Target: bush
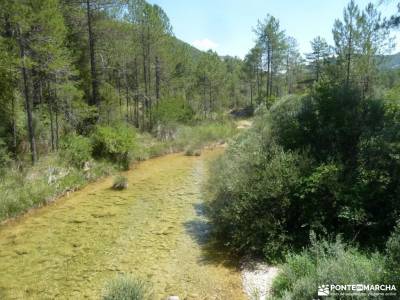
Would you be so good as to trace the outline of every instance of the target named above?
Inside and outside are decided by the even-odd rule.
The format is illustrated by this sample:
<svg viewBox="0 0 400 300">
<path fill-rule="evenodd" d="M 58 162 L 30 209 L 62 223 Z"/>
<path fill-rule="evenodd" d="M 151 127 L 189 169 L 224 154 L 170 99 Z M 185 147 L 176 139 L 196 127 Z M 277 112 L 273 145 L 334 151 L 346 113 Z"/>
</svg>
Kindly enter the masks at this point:
<svg viewBox="0 0 400 300">
<path fill-rule="evenodd" d="M 284 226 L 287 216 L 287 212 L 290 206 L 290 194 L 298 179 L 301 166 L 296 161 L 304 161 L 295 153 L 286 152 L 269 137 L 265 142 L 257 133 L 257 129 L 250 129 L 249 133 L 239 137 L 227 151 L 227 153 L 213 164 L 208 186 L 212 200 L 209 204 L 209 213 L 214 224 L 215 234 L 233 251 L 242 254 L 265 255 L 271 260 L 280 257 L 287 248 L 288 240 L 288 235 Z"/>
<path fill-rule="evenodd" d="M 122 176 L 117 176 L 116 178 L 115 176 L 113 183 L 112 188 L 116 190 L 122 190 L 127 188 L 128 186 L 128 179 L 126 177 Z"/>
<path fill-rule="evenodd" d="M 133 160 L 133 153 L 136 147 L 136 134 L 134 128 L 123 124 L 117 124 L 113 126 L 97 126 L 92 138 L 93 151 L 93 155 L 98 158 L 105 158 L 120 165 L 124 169 L 129 169 L 131 161 Z"/>
<path fill-rule="evenodd" d="M 175 147 L 181 150 L 187 150 L 191 151 L 196 149 L 200 149 L 209 144 L 213 142 L 225 142 L 229 138 L 233 136 L 236 131 L 236 129 L 233 123 L 229 121 L 224 121 L 222 122 L 205 123 L 195 126 L 191 127 L 187 126 L 182 126 L 177 129 L 176 135 L 175 139 L 173 143 Z"/>
<path fill-rule="evenodd" d="M 148 285 L 140 280 L 134 278 L 129 276 L 124 276 L 120 275 L 108 283 L 105 288 L 102 299 L 105 300 L 142 300 L 151 299 L 151 293 Z"/>
<path fill-rule="evenodd" d="M 386 244 L 386 257 L 387 283 L 391 283 L 396 285 L 396 287 L 400 287 L 400 221 L 391 235 Z"/>
<path fill-rule="evenodd" d="M 350 246 L 346 246 L 339 237 L 335 242 L 329 242 L 325 240 L 317 241 L 312 237 L 310 247 L 298 254 L 289 253 L 286 257 L 286 263 L 282 266 L 281 271 L 273 283 L 272 289 L 273 299 L 292 299 L 305 300 L 317 298 L 317 288 L 319 285 L 334 284 L 383 284 L 384 272 L 383 264 L 384 260 L 383 256 L 376 253 L 369 256 L 363 254 L 355 248 Z M 357 299 L 369 299 L 369 297 L 358 296 Z M 375 299 L 382 299 L 378 297 Z"/>
<path fill-rule="evenodd" d="M 162 99 L 159 103 L 155 108 L 154 113 L 154 119 L 164 124 L 175 123 L 188 123 L 193 119 L 194 115 L 194 111 L 183 98 L 179 98 Z"/>
<path fill-rule="evenodd" d="M 281 254 L 289 248 L 300 249 L 308 244 L 307 236 L 310 230 L 327 237 L 343 234 L 345 240 L 356 240 L 363 247 L 376 246 L 382 249 L 400 214 L 400 142 L 400 105 L 362 98 L 358 90 L 335 86 L 327 86 L 322 84 L 307 97 L 288 97 L 280 100 L 255 120 L 253 128 L 237 139 L 215 166 L 210 179 L 209 188 L 211 192 L 210 215 L 215 225 L 215 232 L 230 249 L 236 252 L 263 255 L 272 260 L 281 258 Z"/>
<path fill-rule="evenodd" d="M 188 156 L 201 156 L 201 151 L 202 150 L 198 149 L 189 148 L 185 150 L 185 155 Z"/>
<path fill-rule="evenodd" d="M 73 134 L 68 135 L 63 137 L 60 143 L 60 158 L 65 162 L 78 168 L 82 168 L 85 162 L 89 161 L 91 158 L 92 146 L 89 139 L 82 136 Z"/>
</svg>

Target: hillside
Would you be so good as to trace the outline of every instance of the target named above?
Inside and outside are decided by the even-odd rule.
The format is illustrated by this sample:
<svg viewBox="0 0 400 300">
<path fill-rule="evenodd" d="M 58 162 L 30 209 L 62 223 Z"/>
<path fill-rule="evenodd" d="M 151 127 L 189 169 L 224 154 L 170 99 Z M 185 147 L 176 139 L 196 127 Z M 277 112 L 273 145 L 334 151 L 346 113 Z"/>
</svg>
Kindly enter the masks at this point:
<svg viewBox="0 0 400 300">
<path fill-rule="evenodd" d="M 387 55 L 383 57 L 381 57 L 382 59 L 382 69 L 396 69 L 400 68 L 400 52 L 392 55 Z"/>
</svg>

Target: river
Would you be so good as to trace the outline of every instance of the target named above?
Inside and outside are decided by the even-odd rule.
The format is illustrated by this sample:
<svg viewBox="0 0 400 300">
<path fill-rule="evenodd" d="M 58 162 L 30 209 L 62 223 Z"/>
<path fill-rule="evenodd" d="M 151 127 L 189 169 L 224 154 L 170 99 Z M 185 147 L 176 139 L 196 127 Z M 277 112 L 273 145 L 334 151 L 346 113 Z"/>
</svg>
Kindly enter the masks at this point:
<svg viewBox="0 0 400 300">
<path fill-rule="evenodd" d="M 207 175 L 207 163 L 221 153 L 221 149 L 204 151 L 200 157 L 190 157 L 179 154 L 168 155 L 143 162 L 124 174 L 128 179 L 129 187 L 124 191 L 111 190 L 112 178 L 103 179 L 58 200 L 53 204 L 33 211 L 0 227 L 0 299 L 100 299 L 104 283 L 120 273 L 130 274 L 152 283 L 155 299 L 164 299 L 170 295 L 177 295 L 182 299 L 244 299 L 240 274 L 234 263 L 221 252 L 214 249 L 208 239 L 209 225 L 203 211 L 201 186 Z"/>
</svg>

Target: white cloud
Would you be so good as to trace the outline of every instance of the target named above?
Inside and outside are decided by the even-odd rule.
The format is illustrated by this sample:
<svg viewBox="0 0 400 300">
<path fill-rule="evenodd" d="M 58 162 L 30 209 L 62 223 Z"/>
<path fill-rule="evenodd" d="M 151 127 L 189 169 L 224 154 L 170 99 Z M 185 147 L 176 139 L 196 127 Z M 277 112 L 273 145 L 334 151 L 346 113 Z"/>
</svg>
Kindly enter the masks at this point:
<svg viewBox="0 0 400 300">
<path fill-rule="evenodd" d="M 197 48 L 205 51 L 210 49 L 214 50 L 220 46 L 216 43 L 206 38 L 203 39 L 192 41 L 192 45 Z"/>
</svg>

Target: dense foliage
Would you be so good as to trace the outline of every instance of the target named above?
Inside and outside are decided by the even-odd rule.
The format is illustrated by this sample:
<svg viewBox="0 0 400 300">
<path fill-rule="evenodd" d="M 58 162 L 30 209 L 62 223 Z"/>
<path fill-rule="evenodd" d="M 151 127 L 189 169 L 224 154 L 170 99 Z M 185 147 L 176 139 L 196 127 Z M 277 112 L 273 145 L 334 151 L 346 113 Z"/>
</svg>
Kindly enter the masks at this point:
<svg viewBox="0 0 400 300">
<path fill-rule="evenodd" d="M 387 271 L 386 278 L 394 283 L 398 286 L 400 285 L 400 224 L 397 224 L 395 230 L 393 231 L 386 244 L 386 250 L 385 254 L 386 254 L 385 268 Z"/>
<path fill-rule="evenodd" d="M 63 137 L 77 134 L 90 137 L 97 125 L 106 126 L 116 123 L 126 123 L 142 132 L 156 133 L 162 127 L 174 123 L 189 123 L 194 120 L 214 118 L 219 113 L 236 106 L 240 107 L 248 102 L 248 92 L 242 74 L 243 63 L 240 59 L 229 57 L 220 57 L 212 51 L 203 52 L 175 38 L 167 14 L 157 5 L 152 5 L 143 0 L 91 0 L 85 1 L 40 0 L 36 1 L 1 1 L 0 6 L 0 146 L 1 157 L 0 168 L 4 168 L 8 157 L 28 162 L 29 157 L 35 164 L 40 157 L 57 151 Z"/>
<path fill-rule="evenodd" d="M 79 168 L 83 167 L 84 163 L 90 161 L 92 152 L 92 146 L 89 139 L 82 136 L 70 134 L 64 137 L 63 138 L 60 143 L 60 158 L 65 162 L 75 166 L 75 167 Z"/>
<path fill-rule="evenodd" d="M 118 164 L 125 169 L 129 169 L 129 166 L 131 162 L 136 145 L 136 141 L 135 132 L 132 128 L 123 124 L 115 124 L 112 126 L 97 126 L 92 136 L 93 150 L 94 157 L 102 158 L 106 158 Z"/>
<path fill-rule="evenodd" d="M 159 104 L 155 112 L 155 117 L 161 124 L 165 125 L 173 123 L 188 123 L 194 119 L 194 111 L 191 106 L 188 105 L 183 99 L 178 97 L 178 98 L 165 99 L 164 101 Z"/>
<path fill-rule="evenodd" d="M 305 246 L 308 241 L 308 232 L 313 229 L 317 234 L 334 235 L 342 233 L 345 239 L 358 241 L 364 245 L 383 245 L 400 216 L 399 191 L 400 153 L 398 133 L 400 104 L 395 102 L 387 102 L 362 98 L 358 90 L 340 86 L 321 84 L 309 96 L 288 98 L 278 102 L 271 109 L 260 116 L 251 132 L 239 138 L 227 153 L 217 164 L 210 181 L 215 197 L 210 210 L 219 236 L 235 251 L 243 252 L 264 253 L 267 257 L 274 258 L 281 256 L 288 248 Z"/>
<path fill-rule="evenodd" d="M 343 12 L 343 18 L 335 21 L 332 32 L 335 44 L 331 46 L 320 36 L 311 41 L 312 52 L 305 56 L 309 63 L 306 68 L 308 76 L 303 78 L 301 56 L 296 52 L 295 41 L 286 35 L 277 19 L 270 15 L 256 27 L 257 43 L 244 60 L 246 72 L 256 99 L 265 99 L 252 129 L 241 136 L 230 146 L 225 155 L 214 164 L 211 178 L 208 185 L 210 193 L 209 214 L 215 226 L 214 232 L 218 239 L 233 252 L 267 257 L 269 261 L 284 259 L 287 252 L 300 250 L 309 243 L 308 236 L 311 231 L 325 238 L 333 238 L 340 234 L 345 241 L 357 242 L 364 249 L 383 249 L 400 216 L 399 186 L 400 158 L 399 116 L 400 112 L 398 70 L 385 70 L 382 64 L 384 54 L 393 47 L 388 26 L 383 26 L 383 20 L 378 10 L 370 3 L 362 10 L 351 0 Z M 284 74 L 289 96 L 282 97 L 280 74 Z M 266 90 L 258 89 L 265 74 Z M 281 62 L 285 60 L 292 63 L 289 69 Z M 393 255 L 384 254 L 390 261 Z M 298 95 L 291 95 L 295 89 Z"/>
</svg>

